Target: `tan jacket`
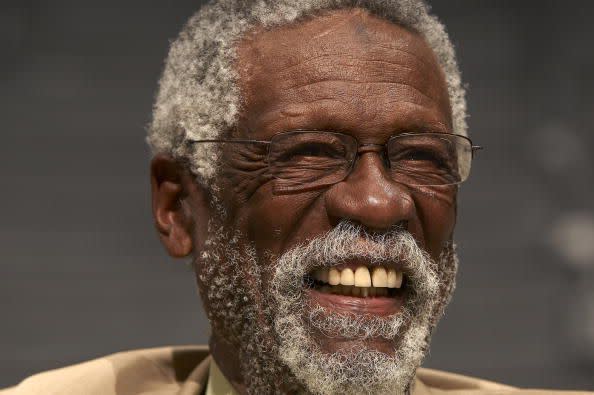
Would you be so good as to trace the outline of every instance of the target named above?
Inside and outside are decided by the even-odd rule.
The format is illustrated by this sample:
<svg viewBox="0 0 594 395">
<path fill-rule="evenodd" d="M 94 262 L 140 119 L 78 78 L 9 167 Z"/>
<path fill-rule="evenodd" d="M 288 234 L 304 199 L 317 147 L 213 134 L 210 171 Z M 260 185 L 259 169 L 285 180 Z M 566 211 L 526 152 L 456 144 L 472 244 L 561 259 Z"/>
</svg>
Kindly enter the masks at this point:
<svg viewBox="0 0 594 395">
<path fill-rule="evenodd" d="M 169 347 L 123 352 L 68 367 L 34 375 L 14 387 L 0 391 L 0 395 L 161 395 L 197 395 L 203 393 L 207 383 L 211 358 L 207 346 L 187 346 L 183 347 Z M 469 395 L 490 394 L 523 395 L 552 394 L 586 394 L 586 392 L 574 392 L 535 390 L 524 390 L 483 380 L 422 368 L 417 371 L 413 395 L 434 395 L 457 394 Z"/>
</svg>

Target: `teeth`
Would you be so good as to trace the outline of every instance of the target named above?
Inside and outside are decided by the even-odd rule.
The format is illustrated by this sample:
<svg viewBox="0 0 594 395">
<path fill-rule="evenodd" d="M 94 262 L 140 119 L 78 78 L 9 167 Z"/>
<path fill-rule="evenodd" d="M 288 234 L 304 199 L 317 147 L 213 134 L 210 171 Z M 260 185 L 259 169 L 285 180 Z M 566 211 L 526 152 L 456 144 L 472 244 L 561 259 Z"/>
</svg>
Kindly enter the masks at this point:
<svg viewBox="0 0 594 395">
<path fill-rule="evenodd" d="M 328 283 L 331 285 L 336 285 L 340 284 L 341 276 L 341 274 L 338 270 L 334 268 L 330 268 L 328 274 Z"/>
<path fill-rule="evenodd" d="M 371 278 L 373 286 L 374 287 L 387 287 L 388 281 L 388 276 L 386 271 L 385 268 L 381 267 L 377 267 L 373 269 L 373 270 Z"/>
<path fill-rule="evenodd" d="M 356 270 L 354 274 L 354 285 L 358 287 L 370 287 L 371 285 L 371 279 L 370 274 L 368 268 L 364 266 L 359 266 Z"/>
<path fill-rule="evenodd" d="M 321 269 L 316 269 L 313 274 L 313 276 L 316 280 L 324 283 L 328 283 L 328 269 L 326 268 L 319 268 Z"/>
<path fill-rule="evenodd" d="M 400 288 L 402 284 L 402 278 L 403 280 L 402 272 L 397 272 L 393 269 L 389 269 L 387 275 L 387 287 L 390 288 Z"/>
<path fill-rule="evenodd" d="M 340 274 L 340 283 L 343 285 L 350 286 L 355 285 L 355 279 L 353 271 L 349 268 L 344 268 Z"/>
<path fill-rule="evenodd" d="M 371 271 L 365 266 L 360 266 L 354 271 L 350 268 L 339 270 L 334 267 L 330 268 L 321 268 L 317 269 L 312 273 L 312 277 L 317 281 L 323 283 L 319 289 L 321 292 L 361 297 L 388 296 L 388 288 L 401 288 L 403 280 L 403 273 L 392 269 L 387 269 L 384 267 L 374 267 Z"/>
<path fill-rule="evenodd" d="M 403 273 L 401 272 L 396 272 L 396 288 L 401 288 L 403 280 Z"/>
</svg>

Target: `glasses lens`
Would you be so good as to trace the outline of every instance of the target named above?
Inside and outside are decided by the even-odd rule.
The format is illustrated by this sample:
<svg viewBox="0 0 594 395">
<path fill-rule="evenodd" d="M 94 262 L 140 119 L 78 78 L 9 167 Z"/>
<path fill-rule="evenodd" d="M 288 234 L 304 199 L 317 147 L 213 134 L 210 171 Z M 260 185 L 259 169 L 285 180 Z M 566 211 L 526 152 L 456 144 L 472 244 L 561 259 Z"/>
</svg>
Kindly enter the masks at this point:
<svg viewBox="0 0 594 395">
<path fill-rule="evenodd" d="M 471 142 L 466 137 L 439 133 L 426 133 L 424 134 L 406 134 L 395 136 L 390 139 L 387 149 L 391 169 L 396 180 L 411 185 L 433 186 L 459 184 L 468 178 L 472 156 Z"/>
<path fill-rule="evenodd" d="M 357 143 L 351 136 L 328 132 L 301 131 L 278 134 L 271 140 L 268 159 L 272 175 L 275 179 L 274 190 L 278 192 L 288 192 L 319 187 L 336 183 L 344 179 L 348 173 L 354 157 L 356 153 Z"/>
</svg>

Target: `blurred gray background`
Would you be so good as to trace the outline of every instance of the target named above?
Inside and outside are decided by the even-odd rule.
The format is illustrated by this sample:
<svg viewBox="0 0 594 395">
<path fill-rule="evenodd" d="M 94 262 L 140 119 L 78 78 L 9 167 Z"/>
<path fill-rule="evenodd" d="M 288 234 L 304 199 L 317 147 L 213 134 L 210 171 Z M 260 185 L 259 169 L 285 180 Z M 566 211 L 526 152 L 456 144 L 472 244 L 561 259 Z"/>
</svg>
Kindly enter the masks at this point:
<svg viewBox="0 0 594 395">
<path fill-rule="evenodd" d="M 143 141 L 156 85 L 169 42 L 200 3 L 196 0 L 156 1 L 3 1 L 0 6 L 0 125 L 0 387 L 16 383 L 27 375 L 127 349 L 173 344 L 205 343 L 209 331 L 187 264 L 167 258 L 159 244 L 151 221 L 148 176 L 148 151 Z M 594 127 L 594 1 L 517 1 L 433 0 L 433 8 L 446 24 L 457 48 L 465 80 L 469 85 L 470 131 L 476 142 L 487 147 L 475 163 L 470 181 L 462 187 L 457 237 L 461 258 L 457 295 L 437 331 L 426 366 L 487 378 L 519 386 L 594 389 Z"/>
</svg>

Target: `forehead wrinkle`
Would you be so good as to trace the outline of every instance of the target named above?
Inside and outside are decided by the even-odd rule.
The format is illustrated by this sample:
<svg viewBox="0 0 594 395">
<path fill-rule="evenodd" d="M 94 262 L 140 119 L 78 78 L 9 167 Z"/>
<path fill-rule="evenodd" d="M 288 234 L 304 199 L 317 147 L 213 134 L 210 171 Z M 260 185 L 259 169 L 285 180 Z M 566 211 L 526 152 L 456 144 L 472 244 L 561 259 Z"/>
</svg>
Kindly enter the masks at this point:
<svg viewBox="0 0 594 395">
<path fill-rule="evenodd" d="M 285 90 L 299 92 L 316 88 L 323 90 L 332 88 L 331 83 L 350 85 L 359 84 L 368 88 L 361 92 L 355 92 L 359 95 L 371 89 L 367 87 L 375 86 L 374 91 L 381 90 L 382 84 L 388 89 L 393 89 L 389 86 L 408 87 L 430 102 L 439 102 L 443 100 L 446 93 L 441 87 L 440 79 L 434 74 L 423 74 L 412 68 L 398 64 L 385 62 L 365 62 L 357 64 L 344 64 L 339 61 L 321 66 L 312 68 L 306 67 L 301 70 L 296 70 L 278 77 L 272 76 L 280 87 Z"/>
<path fill-rule="evenodd" d="M 379 102 L 386 103 L 410 102 L 428 108 L 440 108 L 440 101 L 411 84 L 407 83 L 388 80 L 382 81 L 353 81 L 344 79 L 329 79 L 310 82 L 306 84 L 283 90 L 273 97 L 268 98 L 265 103 L 274 104 L 275 107 L 288 105 L 292 102 L 310 103 L 320 99 L 334 100 L 338 102 L 353 103 L 359 103 L 374 99 L 380 99 L 372 105 L 376 107 Z M 345 101 L 345 96 L 352 100 Z M 339 85 L 334 83 L 339 81 Z"/>
<path fill-rule="evenodd" d="M 283 70 L 278 73 L 280 79 L 288 80 L 297 78 L 303 79 L 317 76 L 326 73 L 333 73 L 341 75 L 347 75 L 352 78 L 359 77 L 356 81 L 367 81 L 374 77 L 386 78 L 387 77 L 397 77 L 416 76 L 428 85 L 441 82 L 436 73 L 427 73 L 410 66 L 405 63 L 396 61 L 375 59 L 362 59 L 352 56 L 338 56 L 328 55 L 312 63 L 304 62 L 294 66 L 289 70 Z M 301 69 L 296 70 L 294 69 L 301 66 Z M 293 86 L 288 85 L 289 88 Z"/>
<path fill-rule="evenodd" d="M 335 99 L 339 101 L 348 96 L 359 101 L 364 100 L 377 99 L 376 106 L 380 102 L 402 102 L 411 101 L 418 105 L 424 105 L 428 107 L 437 106 L 441 104 L 438 98 L 433 97 L 430 92 L 426 93 L 412 84 L 390 80 L 364 81 L 328 78 L 309 82 L 277 92 L 273 97 L 262 98 L 262 102 L 272 107 L 287 106 L 295 102 L 309 102 L 320 99 Z"/>
<path fill-rule="evenodd" d="M 357 82 L 349 84 L 335 85 L 330 81 L 320 81 L 313 86 L 324 84 L 329 85 L 320 89 L 312 89 L 312 83 L 297 89 L 280 90 L 261 95 L 259 101 L 264 105 L 258 106 L 257 121 L 257 129 L 264 129 L 274 130 L 274 125 L 282 124 L 289 118 L 293 118 L 293 122 L 299 123 L 296 119 L 307 120 L 309 112 L 309 119 L 319 119 L 323 123 L 326 118 L 330 124 L 339 123 L 341 117 L 351 118 L 356 115 L 364 118 L 375 117 L 380 108 L 386 115 L 397 114 L 389 123 L 393 124 L 398 122 L 398 118 L 408 119 L 413 118 L 424 119 L 431 122 L 449 123 L 448 114 L 449 109 L 441 111 L 443 103 L 439 99 L 420 93 L 408 83 L 396 84 L 391 81 L 379 83 L 363 83 Z M 358 89 L 355 95 L 350 94 L 350 86 L 366 85 L 365 89 Z M 376 102 L 369 105 L 365 102 L 381 95 L 381 107 Z M 406 115 L 400 112 L 396 107 L 407 105 Z M 277 132 L 285 128 L 276 128 Z"/>
<path fill-rule="evenodd" d="M 418 56 L 422 53 L 410 51 L 404 48 L 382 43 L 374 43 L 378 48 L 385 49 L 392 52 L 402 53 L 410 56 L 410 59 L 421 64 L 424 67 L 429 70 L 441 69 L 438 65 L 433 53 L 423 54 L 426 55 L 431 59 L 427 59 L 423 56 Z"/>
<path fill-rule="evenodd" d="M 288 119 L 307 118 L 302 112 L 311 112 L 311 119 L 318 119 L 325 124 L 325 117 L 339 121 L 340 116 L 353 118 L 355 113 L 363 119 L 378 118 L 378 107 L 388 116 L 398 104 L 418 108 L 417 115 L 406 116 L 421 119 L 434 111 L 431 121 L 450 124 L 451 111 L 448 93 L 443 73 L 434 54 L 421 36 L 400 26 L 378 19 L 380 23 L 390 24 L 390 30 L 379 31 L 372 25 L 365 30 L 367 38 L 363 44 L 355 29 L 344 32 L 350 25 L 344 20 L 339 21 L 339 26 L 332 25 L 320 34 L 321 26 L 315 26 L 322 40 L 312 40 L 308 33 L 315 29 L 308 29 L 302 25 L 263 30 L 243 42 L 239 52 L 243 67 L 240 71 L 240 84 L 247 97 L 244 109 L 249 107 L 251 122 L 247 130 L 258 129 L 265 124 L 277 124 L 271 117 L 278 116 L 281 124 Z M 301 111 L 290 110 L 287 106 L 295 107 L 298 101 Z M 375 98 L 378 103 L 366 104 Z M 397 122 L 395 115 L 389 122 Z"/>
<path fill-rule="evenodd" d="M 320 98 L 314 111 L 311 110 L 309 102 L 290 103 L 288 106 L 271 108 L 260 116 L 257 131 L 265 138 L 269 138 L 276 133 L 297 129 L 319 128 L 344 132 L 358 131 L 364 134 L 372 134 L 379 133 L 384 137 L 388 137 L 396 133 L 425 130 L 429 129 L 434 132 L 450 132 L 449 128 L 442 119 L 436 119 L 430 110 L 416 103 L 402 100 L 396 100 L 393 107 L 383 112 L 387 114 L 391 111 L 399 114 L 398 119 L 374 119 L 370 121 L 374 124 L 362 128 L 359 117 L 344 117 L 344 108 L 337 110 L 335 106 L 337 99 Z M 352 107 L 351 115 L 355 113 L 358 107 L 352 103 L 341 101 L 347 108 Z M 380 143 L 382 139 L 368 136 Z M 317 120 L 321 117 L 325 123 L 321 123 Z"/>
<path fill-rule="evenodd" d="M 435 74 L 436 70 L 442 71 L 432 53 L 427 47 L 428 53 L 411 51 L 407 49 L 409 42 L 401 47 L 395 46 L 393 42 L 389 43 L 373 42 L 363 46 L 344 45 L 325 47 L 319 43 L 312 45 L 308 42 L 304 43 L 303 39 L 289 44 L 271 46 L 264 51 L 262 47 L 253 48 L 253 57 L 259 65 L 264 65 L 274 72 L 289 72 L 293 69 L 308 63 L 317 63 L 321 60 L 336 57 L 371 62 L 382 62 L 399 64 L 414 63 L 414 67 L 406 66 L 412 69 L 418 70 L 427 74 Z M 269 61 L 272 56 L 280 63 L 276 65 Z M 387 50 L 378 54 L 378 50 Z M 291 53 L 286 53 L 285 48 Z"/>
<path fill-rule="evenodd" d="M 315 62 L 302 62 L 278 73 L 268 73 L 265 77 L 274 81 L 284 89 L 295 89 L 310 86 L 322 82 L 328 82 L 333 81 L 337 82 L 364 83 L 374 84 L 381 83 L 392 83 L 409 85 L 431 101 L 439 101 L 447 92 L 442 87 L 442 81 L 438 73 L 425 73 L 400 61 L 372 59 L 362 59 L 352 56 L 335 56 L 328 54 L 317 58 Z M 251 81 L 256 82 L 257 78 Z"/>
<path fill-rule="evenodd" d="M 280 67 L 271 67 L 274 63 L 268 62 L 270 54 L 261 54 L 256 59 L 257 64 L 253 65 L 262 72 L 258 73 L 254 72 L 244 73 L 243 86 L 248 89 L 261 91 L 262 78 L 266 78 L 287 89 L 293 89 L 302 87 L 311 86 L 321 81 L 338 81 L 342 79 L 346 82 L 367 82 L 371 83 L 392 82 L 406 84 L 417 90 L 418 94 L 424 96 L 431 102 L 438 102 L 448 99 L 442 76 L 436 64 L 431 71 L 426 73 L 425 66 L 421 69 L 414 67 L 410 67 L 410 61 L 416 62 L 420 59 L 416 56 L 411 56 L 404 59 L 394 59 L 390 56 L 379 56 L 374 53 L 372 59 L 362 59 L 355 55 L 348 55 L 325 52 L 294 62 L 290 66 Z M 378 81 L 369 81 L 370 77 L 383 78 Z M 259 99 L 266 100 L 267 95 L 258 95 Z M 339 74 L 339 78 L 326 75 L 328 74 Z M 393 76 L 393 81 L 383 79 Z M 275 89 L 276 94 L 282 93 Z M 412 78 L 406 78 L 409 74 Z M 347 78 L 342 76 L 347 74 Z M 416 84 L 420 82 L 422 86 Z"/>
<path fill-rule="evenodd" d="M 306 85 L 300 88 L 274 91 L 269 95 L 262 95 L 260 101 L 262 105 L 257 107 L 257 129 L 278 123 L 273 119 L 277 117 L 281 124 L 291 116 L 296 123 L 298 118 L 306 119 L 309 112 L 311 119 L 317 119 L 324 123 L 326 118 L 330 124 L 340 123 L 340 118 L 352 118 L 356 116 L 364 118 L 385 118 L 376 116 L 378 111 L 383 111 L 384 116 L 393 118 L 387 122 L 393 124 L 398 122 L 398 118 L 406 119 L 413 118 L 424 119 L 432 122 L 449 123 L 448 114 L 449 109 L 443 109 L 443 102 L 419 91 L 409 84 L 388 82 L 365 83 L 357 82 L 345 84 L 344 80 L 340 80 L 341 84 L 337 86 L 330 81 L 320 81 L 316 83 Z M 397 106 L 407 105 L 407 115 L 398 110 Z M 365 87 L 357 89 L 356 85 Z M 350 94 L 354 89 L 356 94 Z"/>
<path fill-rule="evenodd" d="M 286 88 L 286 89 L 294 91 L 306 91 L 311 90 L 311 88 L 317 85 L 323 85 L 327 84 L 330 85 L 336 82 L 344 83 L 348 85 L 361 85 L 368 86 L 379 85 L 396 86 L 400 88 L 399 91 L 405 91 L 407 87 L 414 91 L 414 96 L 420 96 L 427 101 L 433 103 L 438 103 L 435 99 L 423 92 L 412 84 L 390 80 L 370 81 L 349 80 L 344 78 L 342 79 L 324 79 Z M 370 96 L 366 94 L 360 96 L 369 98 Z M 371 96 L 378 96 L 382 93 L 380 93 Z M 341 87 L 340 91 L 344 91 L 343 87 Z M 327 95 L 327 89 L 326 92 L 321 92 Z M 369 89 L 364 92 L 367 93 Z M 288 94 L 292 96 L 292 93 Z"/>
<path fill-rule="evenodd" d="M 340 95 L 358 85 L 364 88 L 353 91 L 356 96 L 362 98 L 376 97 L 384 94 L 386 99 L 390 99 L 396 95 L 402 100 L 409 100 L 413 98 L 421 104 L 435 105 L 439 106 L 443 104 L 443 95 L 440 89 L 433 89 L 434 82 L 438 82 L 432 75 L 425 79 L 421 78 L 411 80 L 397 70 L 391 70 L 393 73 L 388 72 L 387 68 L 372 70 L 367 69 L 366 72 L 349 72 L 341 68 L 321 72 L 314 71 L 311 73 L 294 71 L 290 76 L 286 76 L 276 83 L 283 88 L 277 92 L 277 96 L 267 98 L 271 100 L 295 99 L 296 95 L 301 95 L 307 98 L 327 97 L 332 94 Z M 413 69 L 409 74 L 417 74 Z M 358 71 L 361 67 L 352 67 Z"/>
</svg>

